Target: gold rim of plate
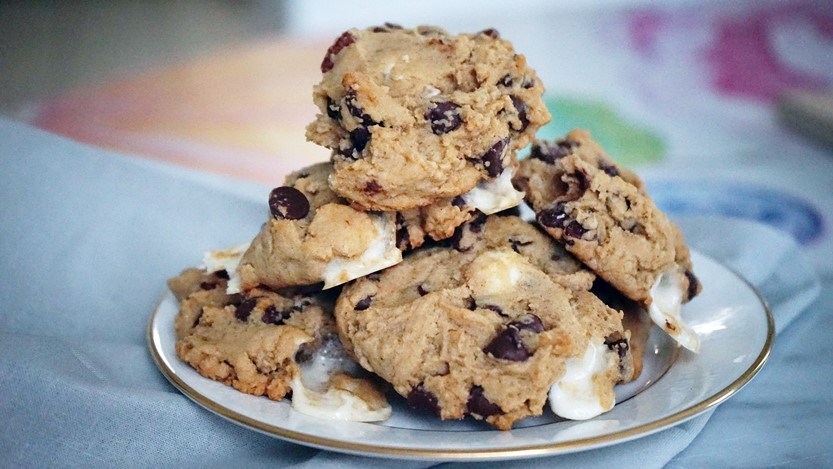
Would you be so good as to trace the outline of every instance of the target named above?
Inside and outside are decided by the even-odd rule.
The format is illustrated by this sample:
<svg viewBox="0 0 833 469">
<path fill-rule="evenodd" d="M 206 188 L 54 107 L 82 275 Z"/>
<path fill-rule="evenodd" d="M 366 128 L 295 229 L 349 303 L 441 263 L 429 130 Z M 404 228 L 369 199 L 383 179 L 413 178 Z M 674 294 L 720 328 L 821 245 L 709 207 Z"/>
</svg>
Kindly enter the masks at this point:
<svg viewBox="0 0 833 469">
<path fill-rule="evenodd" d="M 156 302 L 147 327 L 148 347 L 155 363 L 167 380 L 189 398 L 214 413 L 254 430 L 290 441 L 329 450 L 374 456 L 440 460 L 495 460 L 517 458 L 531 458 L 579 451 L 585 449 L 610 445 L 649 435 L 676 424 L 681 423 L 723 402 L 736 393 L 758 373 L 770 355 L 775 335 L 775 326 L 770 306 L 757 288 L 735 270 L 715 261 L 719 265 L 728 270 L 751 289 L 761 303 L 767 318 L 767 335 L 763 348 L 750 367 L 728 386 L 709 397 L 687 408 L 668 416 L 633 428 L 595 437 L 543 444 L 524 446 L 508 449 L 469 449 L 437 450 L 353 443 L 297 432 L 252 419 L 233 410 L 219 405 L 184 382 L 164 361 L 154 345 L 153 334 L 153 323 L 165 295 Z"/>
</svg>

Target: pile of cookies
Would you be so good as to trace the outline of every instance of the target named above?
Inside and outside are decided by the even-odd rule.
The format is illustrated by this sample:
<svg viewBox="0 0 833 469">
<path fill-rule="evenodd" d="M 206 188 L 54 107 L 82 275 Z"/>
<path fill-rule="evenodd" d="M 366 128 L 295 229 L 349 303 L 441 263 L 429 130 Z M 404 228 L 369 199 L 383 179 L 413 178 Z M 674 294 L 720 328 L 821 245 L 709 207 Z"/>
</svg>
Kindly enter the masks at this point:
<svg viewBox="0 0 833 469">
<path fill-rule="evenodd" d="M 636 379 L 641 369 L 641 344 L 622 303 L 646 308 L 652 320 L 688 349 L 698 350 L 697 336 L 680 320 L 680 306 L 700 292 L 681 233 L 652 202 L 638 176 L 616 165 L 586 132 L 575 131 L 554 142 L 534 141 L 534 133 L 551 118 L 542 100 L 543 87 L 537 75 L 495 30 L 454 36 L 434 26 L 409 29 L 389 24 L 345 32 L 331 45 L 321 65 L 323 79 L 313 90 L 319 113 L 307 129 L 307 139 L 332 151 L 331 161 L 296 171 L 269 194 L 269 218 L 251 242 L 225 251 L 208 251 L 201 268 L 187 269 L 168 283 L 182 306 L 176 319 L 177 355 L 204 375 L 244 392 L 277 400 L 291 395 L 292 406 L 299 411 L 328 418 L 378 422 L 390 416 L 391 388 L 411 406 L 444 419 L 480 418 L 505 431 L 524 417 L 541 415 L 547 402 L 555 415 L 570 419 L 589 419 L 614 407 L 614 385 Z M 532 143 L 530 157 L 519 161 L 517 151 Z M 523 209 L 535 215 L 522 219 Z"/>
</svg>

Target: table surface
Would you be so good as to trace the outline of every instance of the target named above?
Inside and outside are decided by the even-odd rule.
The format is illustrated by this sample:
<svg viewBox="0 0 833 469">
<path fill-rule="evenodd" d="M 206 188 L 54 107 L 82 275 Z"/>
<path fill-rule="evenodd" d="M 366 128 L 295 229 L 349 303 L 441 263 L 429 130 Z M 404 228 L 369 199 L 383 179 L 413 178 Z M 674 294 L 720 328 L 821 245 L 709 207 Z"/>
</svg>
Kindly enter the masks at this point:
<svg viewBox="0 0 833 469">
<path fill-rule="evenodd" d="M 493 24 L 524 53 L 547 87 L 546 100 L 554 119 L 538 136 L 552 138 L 576 127 L 588 128 L 615 159 L 645 175 L 659 205 L 673 216 L 702 215 L 728 216 L 763 223 L 793 237 L 823 281 L 820 297 L 778 336 L 770 363 L 745 390 L 719 409 L 691 445 L 667 464 L 671 467 L 734 466 L 814 466 L 831 464 L 833 374 L 827 364 L 833 355 L 827 331 L 833 330 L 833 235 L 833 153 L 778 125 L 775 106 L 784 91 L 823 91 L 833 85 L 833 10 L 822 2 L 751 3 L 726 5 L 607 8 L 601 16 L 597 10 L 542 11 L 540 15 L 495 18 Z M 233 46 L 196 60 L 164 66 L 76 89 L 39 101 L 18 118 L 34 126 L 94 146 L 269 186 L 278 185 L 286 173 L 327 157 L 327 151 L 304 140 L 304 128 L 316 113 L 310 91 L 321 75 L 317 68 L 328 39 L 297 35 L 262 39 Z M 449 30 L 471 30 L 484 20 L 454 17 Z"/>
</svg>

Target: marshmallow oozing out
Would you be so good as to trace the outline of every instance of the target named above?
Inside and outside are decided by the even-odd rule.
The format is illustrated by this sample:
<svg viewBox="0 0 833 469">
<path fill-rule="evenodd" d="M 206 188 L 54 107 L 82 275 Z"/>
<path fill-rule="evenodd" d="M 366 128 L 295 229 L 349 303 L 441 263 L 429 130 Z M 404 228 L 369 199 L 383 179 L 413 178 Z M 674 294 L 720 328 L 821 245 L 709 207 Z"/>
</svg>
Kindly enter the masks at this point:
<svg viewBox="0 0 833 469">
<path fill-rule="evenodd" d="M 609 403 L 603 403 L 596 389 L 594 382 L 594 376 L 605 372 L 608 367 L 607 355 L 610 351 L 603 343 L 590 340 L 583 356 L 571 358 L 566 361 L 566 369 L 564 374 L 551 388 L 549 392 L 549 400 L 551 408 L 555 414 L 561 417 L 573 420 L 586 420 L 597 416 L 612 409 L 616 401 L 612 398 Z"/>
<path fill-rule="evenodd" d="M 648 308 L 649 314 L 653 322 L 661 328 L 684 347 L 694 352 L 699 352 L 700 342 L 697 333 L 684 322 L 681 315 L 682 305 L 685 293 L 683 282 L 685 276 L 683 268 L 676 265 L 661 274 L 650 290 L 652 301 Z"/>
<path fill-rule="evenodd" d="M 241 292 L 241 279 L 237 270 L 241 259 L 244 253 L 248 250 L 250 243 L 244 243 L 225 250 L 212 250 L 204 253 L 203 260 L 203 266 L 207 273 L 212 273 L 225 270 L 229 277 L 226 293 L 230 294 L 235 294 Z"/>
</svg>

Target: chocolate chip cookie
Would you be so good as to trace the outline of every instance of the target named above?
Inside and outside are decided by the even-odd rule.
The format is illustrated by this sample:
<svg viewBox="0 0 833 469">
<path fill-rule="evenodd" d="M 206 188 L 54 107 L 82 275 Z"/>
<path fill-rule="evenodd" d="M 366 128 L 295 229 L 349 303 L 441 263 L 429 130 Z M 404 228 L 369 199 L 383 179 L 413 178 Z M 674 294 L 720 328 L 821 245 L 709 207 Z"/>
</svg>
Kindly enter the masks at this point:
<svg viewBox="0 0 833 469">
<path fill-rule="evenodd" d="M 329 188 L 327 180 L 333 168 L 329 163 L 321 163 L 296 172 L 287 177 L 286 185 L 272 190 L 269 198 L 270 218 L 242 257 L 238 269 L 244 291 L 262 285 L 277 289 L 291 286 L 321 284 L 322 288 L 329 288 L 400 262 L 402 253 L 396 246 L 396 216 L 392 213 L 364 212 L 352 208 Z"/>
<path fill-rule="evenodd" d="M 616 165 L 590 137 L 587 132 L 575 130 L 556 142 L 534 142 L 530 158 L 523 160 L 515 182 L 526 194 L 526 199 L 535 211 L 538 223 L 553 237 L 563 243 L 567 249 L 597 274 L 629 298 L 639 301 L 652 308 L 652 319 L 685 346 L 696 351 L 699 345 L 696 334 L 685 326 L 679 316 L 680 304 L 690 300 L 700 291 L 700 285 L 692 271 L 690 255 L 680 231 L 654 204 L 636 175 Z"/>
<path fill-rule="evenodd" d="M 632 377 L 631 357 L 605 342 L 629 338 L 622 328 L 621 313 L 609 308 L 583 287 L 594 278 L 563 250 L 556 258 L 539 258 L 541 251 L 554 252 L 559 248 L 544 248 L 536 243 L 556 245 L 517 217 L 489 217 L 463 226 L 454 246 L 418 249 L 397 266 L 355 281 L 345 288 L 337 301 L 335 314 L 342 342 L 360 365 L 384 378 L 415 408 L 426 409 L 444 419 L 459 419 L 467 415 L 486 420 L 500 429 L 509 429 L 516 420 L 541 413 L 549 395 L 557 414 L 570 418 L 589 418 L 613 407 L 613 384 Z M 576 403 L 573 383 L 559 388 L 559 383 L 576 375 L 573 369 L 583 369 L 585 398 L 592 404 Z M 563 281 L 577 290 L 564 286 L 553 279 L 571 279 Z M 593 366 L 584 366 L 588 352 Z M 539 266 L 549 262 L 549 273 Z M 582 414 L 570 409 L 592 409 Z"/>
<path fill-rule="evenodd" d="M 323 79 L 314 89 L 314 100 L 320 112 L 307 129 L 307 139 L 333 150 L 334 172 L 330 180 L 333 190 L 362 210 L 403 211 L 428 205 L 469 192 L 482 180 L 493 181 L 506 171 L 513 171 L 516 165 L 515 150 L 526 145 L 539 127 L 549 121 L 550 116 L 541 98 L 543 86 L 524 58 L 493 30 L 472 34 L 452 35 L 438 28 L 428 27 L 404 29 L 393 24 L 362 30 L 352 29 L 341 35 L 327 52 L 321 67 Z"/>
<path fill-rule="evenodd" d="M 340 348 L 331 311 L 333 298 L 324 294 L 284 296 L 265 289 L 253 289 L 244 294 L 227 295 L 225 275 L 188 268 L 179 276 L 170 280 L 169 285 L 181 303 L 180 313 L 175 320 L 177 356 L 204 376 L 221 382 L 245 393 L 280 400 L 292 391 L 293 407 L 305 413 L 354 420 L 382 420 L 391 413 L 386 399 L 373 385 L 350 368 L 346 353 L 341 359 L 337 352 Z M 336 409 L 325 407 L 335 401 Z M 334 410 L 343 412 L 340 417 Z"/>
</svg>

